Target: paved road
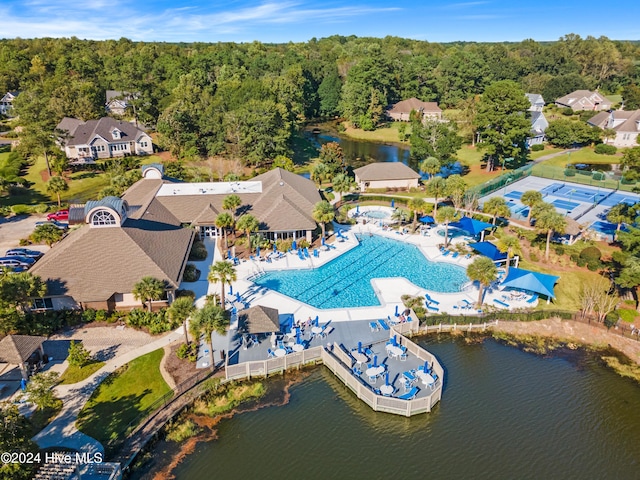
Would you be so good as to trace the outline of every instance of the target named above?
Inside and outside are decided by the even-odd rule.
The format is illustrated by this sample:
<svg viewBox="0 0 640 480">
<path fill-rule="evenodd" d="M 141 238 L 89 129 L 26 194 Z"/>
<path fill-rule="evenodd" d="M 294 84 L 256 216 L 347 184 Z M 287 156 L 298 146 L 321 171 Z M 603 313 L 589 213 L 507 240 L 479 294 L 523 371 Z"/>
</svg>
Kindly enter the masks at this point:
<svg viewBox="0 0 640 480">
<path fill-rule="evenodd" d="M 6 218 L 0 216 L 0 254 L 4 255 L 5 250 L 19 246 L 20 239 L 27 238 L 34 231 L 36 222 L 46 220 L 46 215 L 42 214 L 36 214 L 32 215 L 19 215 Z M 49 249 L 46 246 L 36 245 L 34 249 L 44 251 Z"/>
</svg>

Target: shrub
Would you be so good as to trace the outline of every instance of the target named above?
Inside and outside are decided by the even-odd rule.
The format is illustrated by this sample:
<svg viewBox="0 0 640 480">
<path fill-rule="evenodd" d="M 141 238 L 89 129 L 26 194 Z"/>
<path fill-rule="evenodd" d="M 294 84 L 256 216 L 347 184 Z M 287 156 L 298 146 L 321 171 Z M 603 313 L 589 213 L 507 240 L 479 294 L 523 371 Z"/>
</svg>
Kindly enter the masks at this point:
<svg viewBox="0 0 640 480">
<path fill-rule="evenodd" d="M 27 238 L 28 239 L 20 239 L 19 244 L 19 246 L 27 246 L 32 244 L 31 240 Z"/>
<path fill-rule="evenodd" d="M 566 168 L 564 172 L 565 176 L 569 177 L 570 176 L 575 176 L 576 174 L 576 169 L 570 168 Z"/>
<path fill-rule="evenodd" d="M 195 265 L 188 263 L 185 268 L 183 276 L 183 282 L 194 282 L 198 281 L 200 277 L 201 271 L 197 269 Z"/>
<path fill-rule="evenodd" d="M 531 251 L 529 256 L 530 260 L 530 261 L 534 262 L 538 262 L 540 260 L 538 256 L 535 252 Z"/>
<path fill-rule="evenodd" d="M 531 146 L 531 151 L 541 151 L 545 148 L 543 144 L 535 144 Z"/>
<path fill-rule="evenodd" d="M 195 362 L 197 359 L 197 348 L 195 342 L 188 345 L 185 343 L 181 344 L 176 353 L 177 357 L 180 359 L 187 359 L 191 362 Z"/>
<path fill-rule="evenodd" d="M 297 246 L 300 248 L 308 248 L 310 247 L 310 243 L 305 239 L 301 239 L 297 241 Z"/>
<path fill-rule="evenodd" d="M 96 310 L 95 321 L 100 322 L 104 321 L 106 320 L 108 315 L 106 311 L 104 310 L 98 310 L 97 312 Z"/>
<path fill-rule="evenodd" d="M 555 253 L 558 255 L 563 255 L 565 252 L 564 246 L 560 245 L 559 245 L 555 247 Z"/>
<path fill-rule="evenodd" d="M 32 208 L 35 213 L 41 214 L 46 213 L 49 209 L 49 207 L 47 205 L 43 204 L 39 204 Z"/>
<path fill-rule="evenodd" d="M 291 248 L 292 244 L 292 240 L 290 239 L 278 239 L 276 242 L 276 248 L 281 252 L 288 252 Z"/>
<path fill-rule="evenodd" d="M 91 363 L 92 359 L 91 353 L 86 349 L 82 343 L 78 342 L 72 340 L 69 347 L 68 351 L 68 355 L 67 359 L 70 366 L 79 367 L 83 367 L 88 364 Z"/>
<path fill-rule="evenodd" d="M 601 257 L 601 252 L 597 247 L 593 246 L 589 246 L 580 251 L 579 257 L 587 263 L 598 262 L 599 264 Z"/>
<path fill-rule="evenodd" d="M 193 244 L 189 256 L 189 261 L 195 261 L 206 260 L 208 253 L 206 247 L 202 241 L 196 240 Z"/>
<path fill-rule="evenodd" d="M 613 155 L 617 153 L 617 149 L 618 148 L 613 145 L 601 144 L 597 144 L 594 150 L 596 154 L 611 155 Z"/>
<path fill-rule="evenodd" d="M 587 265 L 588 270 L 593 271 L 598 271 L 601 265 L 600 262 L 588 262 Z"/>
<path fill-rule="evenodd" d="M 195 299 L 195 292 L 191 290 L 187 289 L 178 289 L 175 294 L 176 298 L 183 297 L 189 297 Z"/>
<path fill-rule="evenodd" d="M 565 116 L 571 116 L 575 113 L 574 112 L 571 107 L 566 107 L 561 110 L 561 114 Z"/>
<path fill-rule="evenodd" d="M 96 317 L 96 310 L 95 310 L 91 308 L 86 308 L 82 313 L 82 319 L 85 323 L 89 323 L 95 321 Z"/>
<path fill-rule="evenodd" d="M 11 205 L 11 210 L 14 215 L 20 215 L 27 214 L 31 212 L 31 207 L 27 205 L 21 204 Z"/>
</svg>

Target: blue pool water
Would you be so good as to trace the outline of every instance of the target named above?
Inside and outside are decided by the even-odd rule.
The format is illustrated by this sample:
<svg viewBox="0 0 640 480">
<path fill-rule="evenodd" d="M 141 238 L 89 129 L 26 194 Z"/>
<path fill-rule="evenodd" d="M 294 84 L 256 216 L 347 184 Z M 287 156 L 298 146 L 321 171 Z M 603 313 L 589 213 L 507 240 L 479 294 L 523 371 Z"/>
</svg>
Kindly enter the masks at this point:
<svg viewBox="0 0 640 480">
<path fill-rule="evenodd" d="M 269 272 L 254 281 L 257 285 L 274 290 L 317 308 L 348 308 L 381 305 L 371 284 L 371 278 L 402 277 L 423 288 L 439 292 L 456 292 L 468 280 L 465 269 L 455 265 L 428 261 L 417 247 L 394 240 L 377 236 L 363 236 L 359 245 L 332 261 L 318 268 L 293 271 L 279 271 Z"/>
<path fill-rule="evenodd" d="M 371 210 L 364 213 L 365 216 L 369 218 L 378 219 L 386 219 L 390 217 L 389 213 L 384 211 L 375 210 Z"/>
</svg>

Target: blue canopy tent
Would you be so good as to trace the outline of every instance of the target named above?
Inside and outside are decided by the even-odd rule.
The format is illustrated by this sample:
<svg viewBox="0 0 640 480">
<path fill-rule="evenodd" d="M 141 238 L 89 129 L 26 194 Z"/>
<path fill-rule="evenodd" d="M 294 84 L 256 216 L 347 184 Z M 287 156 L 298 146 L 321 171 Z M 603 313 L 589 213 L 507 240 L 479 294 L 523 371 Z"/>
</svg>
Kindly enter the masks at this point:
<svg viewBox="0 0 640 480">
<path fill-rule="evenodd" d="M 470 243 L 469 246 L 470 247 L 479 253 L 489 258 L 494 262 L 498 261 L 507 260 L 507 252 L 501 252 L 495 245 L 490 242 L 478 242 L 476 243 Z"/>
<path fill-rule="evenodd" d="M 555 298 L 554 289 L 554 285 L 560 277 L 522 269 L 510 267 L 507 276 L 502 283 L 502 287 L 508 287 L 523 290 L 531 291 L 546 296 L 548 299 Z"/>
<path fill-rule="evenodd" d="M 428 215 L 426 215 L 419 218 L 419 221 L 426 224 L 431 224 L 435 223 L 435 221 L 433 217 Z"/>
<path fill-rule="evenodd" d="M 493 224 L 473 219 L 465 216 L 458 221 L 450 224 L 450 226 L 464 230 L 468 233 L 473 236 L 480 234 L 482 234 L 481 242 L 484 238 L 484 231 L 490 228 L 496 227 Z"/>
</svg>

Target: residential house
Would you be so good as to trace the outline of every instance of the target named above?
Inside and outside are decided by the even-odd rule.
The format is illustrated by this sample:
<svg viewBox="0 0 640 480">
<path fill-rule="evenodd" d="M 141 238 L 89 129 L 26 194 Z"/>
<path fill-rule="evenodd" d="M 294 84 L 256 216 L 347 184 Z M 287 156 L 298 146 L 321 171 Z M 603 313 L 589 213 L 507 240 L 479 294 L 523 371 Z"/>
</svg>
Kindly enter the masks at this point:
<svg viewBox="0 0 640 480">
<path fill-rule="evenodd" d="M 126 114 L 129 107 L 131 107 L 131 101 L 135 99 L 137 95 L 127 92 L 112 90 L 106 90 L 106 97 L 105 110 L 110 114 L 122 116 Z"/>
<path fill-rule="evenodd" d="M 605 143 L 613 145 L 617 147 L 630 147 L 637 146 L 638 137 L 640 133 L 640 110 L 625 111 L 621 111 L 601 112 L 597 114 L 588 121 L 590 125 L 604 129 L 610 129 L 614 130 L 616 134 L 614 138 L 608 138 L 604 140 Z"/>
<path fill-rule="evenodd" d="M 530 108 L 529 108 L 531 124 L 531 134 L 527 140 L 527 145 L 539 144 L 543 143 L 545 139 L 545 132 L 549 124 L 542 111 L 545 104 L 543 97 L 538 94 L 531 94 L 527 93 L 526 95 L 530 103 Z"/>
<path fill-rule="evenodd" d="M 247 212 L 256 217 L 260 223 L 259 231 L 265 238 L 304 238 L 310 241 L 317 226 L 312 215 L 314 205 L 321 200 L 316 185 L 302 176 L 277 168 L 246 182 L 221 182 L 183 183 L 164 178 L 162 165 L 151 164 L 143 166 L 143 178 L 130 187 L 121 198 L 109 197 L 70 207 L 69 223 L 78 225 L 35 264 L 31 271 L 45 280 L 48 288 L 47 297 L 38 301 L 46 309 L 81 308 L 124 310 L 142 306 L 132 293 L 135 284 L 146 275 L 165 281 L 167 297 L 153 306 L 170 304 L 180 284 L 194 237 L 220 237 L 224 234 L 215 225 L 215 218 L 223 211 L 222 204 L 228 194 L 238 194 L 242 203 L 235 214 Z"/>
<path fill-rule="evenodd" d="M 3 97 L 0 100 L 0 114 L 10 117 L 11 116 L 11 112 L 13 108 L 13 102 L 20 92 L 16 91 L 10 91 L 5 93 Z"/>
<path fill-rule="evenodd" d="M 73 118 L 65 117 L 56 128 L 65 133 L 65 138 L 60 141 L 68 158 L 80 162 L 91 162 L 101 158 L 119 157 L 131 155 L 147 155 L 153 153 L 153 144 L 150 136 L 142 130 L 130 123 L 114 119 L 110 117 L 104 117 L 98 120 L 90 120 L 86 122 Z"/>
<path fill-rule="evenodd" d="M 417 187 L 421 176 L 406 165 L 400 162 L 380 162 L 376 163 L 372 163 L 354 170 L 356 184 L 362 193 L 368 189 L 387 188 L 407 189 Z"/>
<path fill-rule="evenodd" d="M 390 106 L 386 111 L 386 115 L 394 121 L 409 121 L 411 112 L 414 111 L 421 115 L 423 121 L 430 119 L 435 120 L 442 120 L 442 111 L 438 106 L 437 102 L 423 102 L 414 97 L 409 99 L 398 102 Z"/>
<path fill-rule="evenodd" d="M 612 102 L 598 92 L 593 92 L 586 90 L 578 90 L 557 99 L 555 103 L 558 107 L 570 108 L 575 111 L 587 111 L 591 110 L 596 111 L 604 111 L 612 109 Z"/>
</svg>

